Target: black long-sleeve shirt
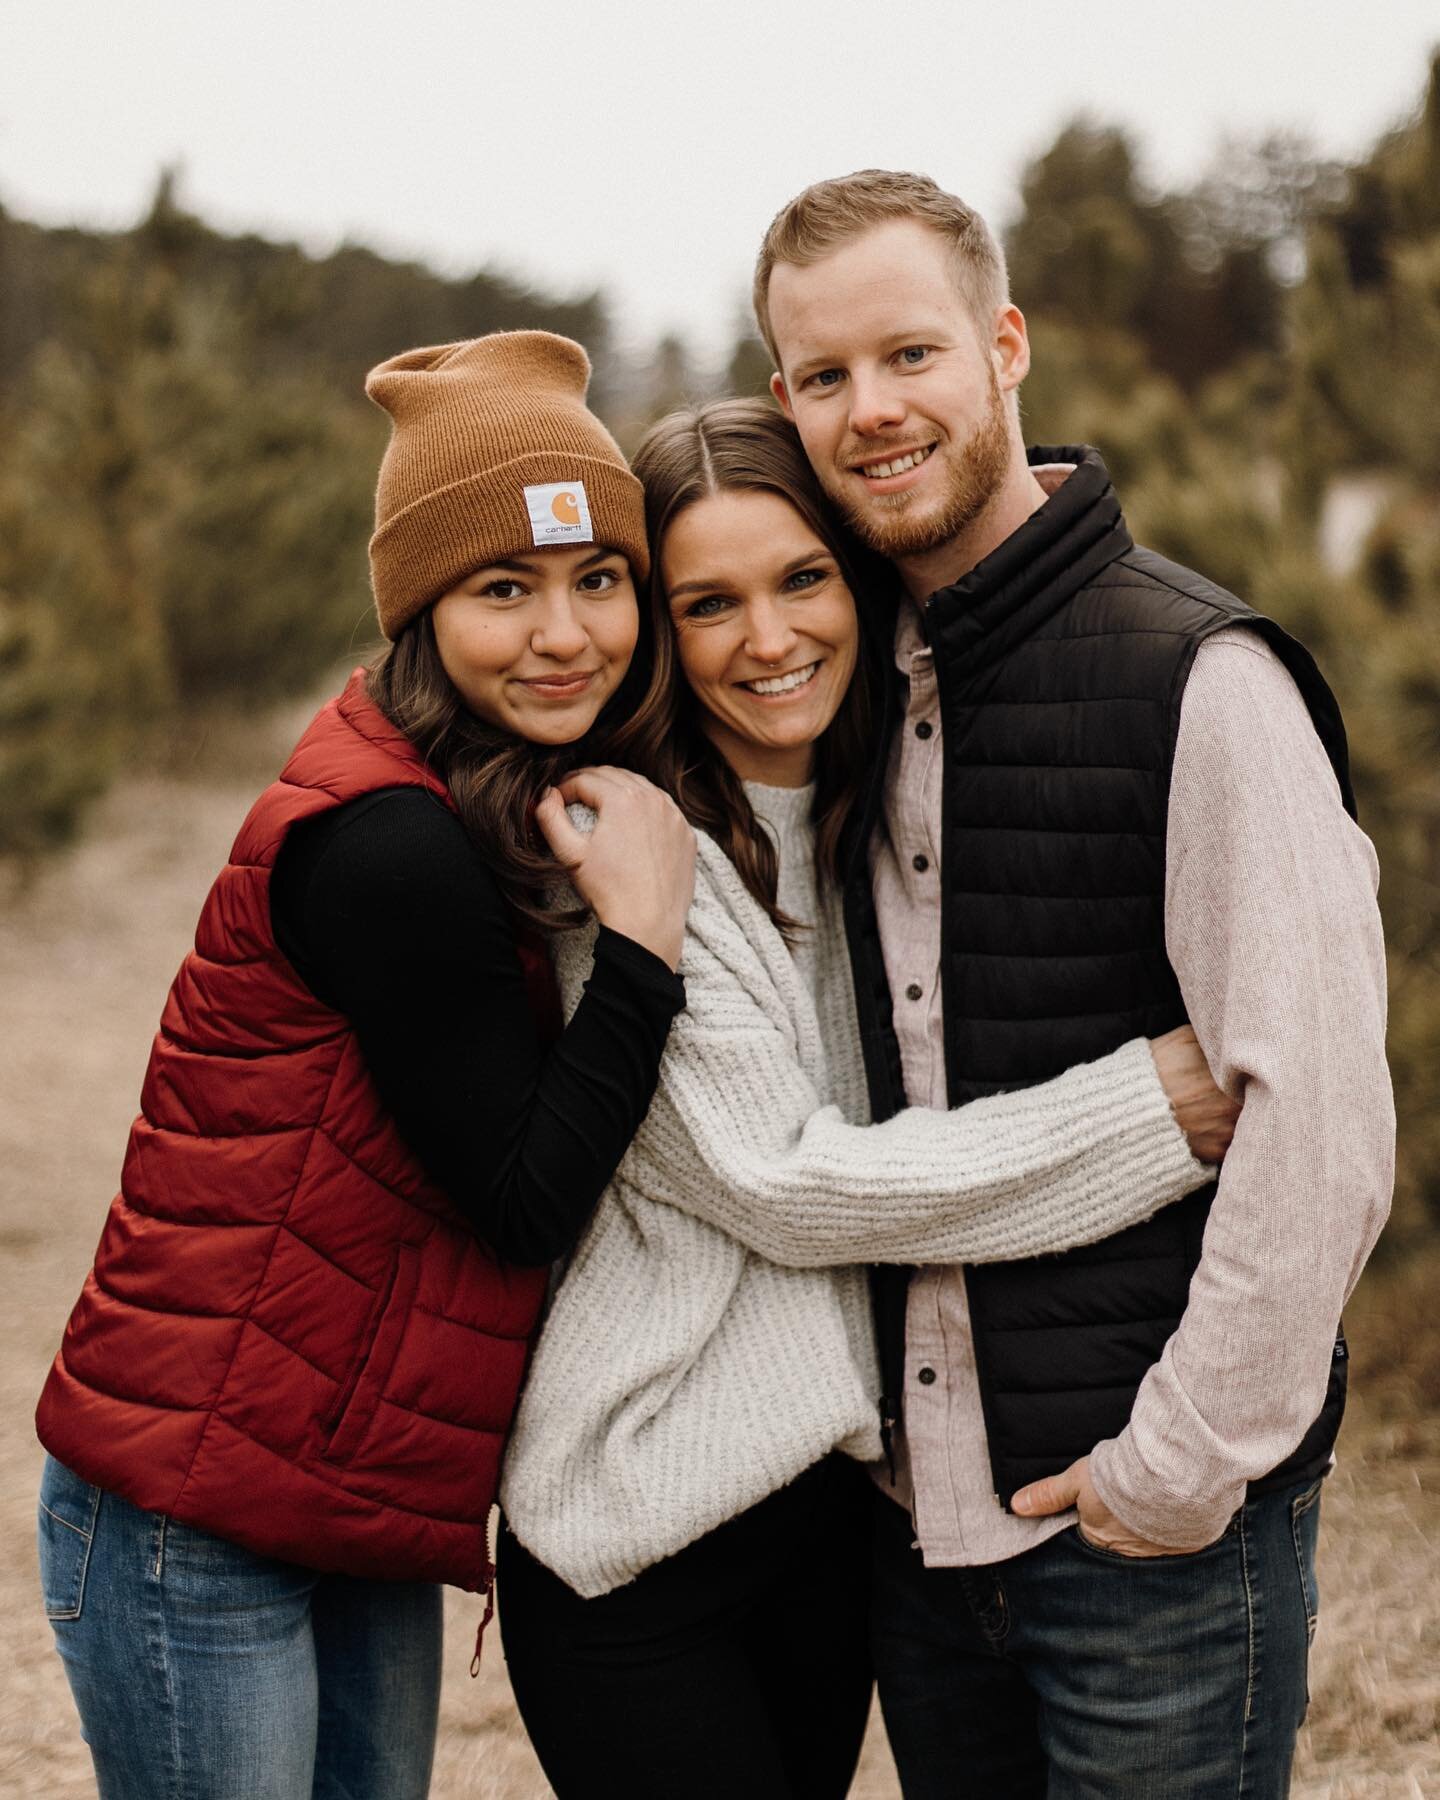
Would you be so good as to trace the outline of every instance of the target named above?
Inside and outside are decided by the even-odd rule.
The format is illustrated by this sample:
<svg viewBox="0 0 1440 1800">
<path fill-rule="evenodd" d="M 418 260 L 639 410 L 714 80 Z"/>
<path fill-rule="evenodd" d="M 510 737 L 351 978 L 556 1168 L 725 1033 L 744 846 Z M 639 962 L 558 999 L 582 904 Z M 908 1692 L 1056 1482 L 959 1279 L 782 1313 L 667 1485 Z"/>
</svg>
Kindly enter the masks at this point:
<svg viewBox="0 0 1440 1800">
<path fill-rule="evenodd" d="M 271 874 L 270 903 L 276 942 L 317 997 L 349 1017 L 382 1101 L 425 1168 L 496 1255 L 519 1264 L 540 1265 L 569 1253 L 649 1107 L 671 1021 L 684 1004 L 684 984 L 653 952 L 602 926 L 592 976 L 573 1016 L 557 1042 L 542 1044 L 528 997 L 511 916 L 488 869 L 455 814 L 423 790 L 404 788 L 375 792 L 291 828 Z"/>
</svg>

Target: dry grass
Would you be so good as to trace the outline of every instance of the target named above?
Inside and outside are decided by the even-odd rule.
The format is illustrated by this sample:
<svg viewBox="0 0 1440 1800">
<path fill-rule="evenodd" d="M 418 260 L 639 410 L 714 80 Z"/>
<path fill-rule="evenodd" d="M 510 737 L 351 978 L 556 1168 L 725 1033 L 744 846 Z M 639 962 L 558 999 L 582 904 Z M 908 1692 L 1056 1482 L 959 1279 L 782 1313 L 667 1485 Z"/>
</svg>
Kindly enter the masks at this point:
<svg viewBox="0 0 1440 1800">
<path fill-rule="evenodd" d="M 1342 1438 L 1339 1466 L 1327 1486 L 1321 1537 L 1321 1624 L 1312 1658 L 1310 1714 L 1298 1761 L 1297 1793 L 1334 1800 L 1384 1800 L 1440 1795 L 1440 1349 L 1440 1321 L 1434 1304 L 1440 1256 L 1432 1250 L 1402 1270 L 1382 1266 L 1362 1282 L 1346 1322 L 1356 1351 L 1350 1379 L 1356 1398 Z"/>
<path fill-rule="evenodd" d="M 0 1731 L 0 1798 L 79 1800 L 96 1792 L 65 1684 L 37 1598 L 33 1518 L 40 1457 L 31 1426 L 33 1404 L 69 1306 L 82 1280 L 117 1171 L 155 1019 L 206 887 L 250 798 L 299 724 L 294 714 L 247 738 L 222 733 L 183 775 L 136 777 L 114 791 L 85 844 L 0 908 L 0 992 L 5 996 L 5 1068 L 0 1144 L 7 1194 L 0 1235 L 8 1275 L 0 1321 L 0 1542 L 0 1656 L 8 1672 Z M 1440 1793 L 1440 1520 L 1440 1427 L 1432 1410 L 1440 1385 L 1440 1333 L 1433 1307 L 1440 1257 L 1404 1275 L 1371 1278 L 1352 1312 L 1358 1398 L 1345 1432 L 1341 1468 L 1327 1490 L 1321 1545 L 1322 1621 L 1312 1669 L 1313 1702 L 1295 1791 L 1302 1800 L 1407 1800 Z M 474 1599 L 453 1595 L 435 1795 L 531 1800 L 548 1792 L 511 1707 L 498 1635 L 488 1640 L 481 1680 L 466 1675 L 477 1610 Z M 880 1800 L 897 1792 L 882 1733 L 875 1728 L 854 1793 L 858 1800 Z"/>
</svg>

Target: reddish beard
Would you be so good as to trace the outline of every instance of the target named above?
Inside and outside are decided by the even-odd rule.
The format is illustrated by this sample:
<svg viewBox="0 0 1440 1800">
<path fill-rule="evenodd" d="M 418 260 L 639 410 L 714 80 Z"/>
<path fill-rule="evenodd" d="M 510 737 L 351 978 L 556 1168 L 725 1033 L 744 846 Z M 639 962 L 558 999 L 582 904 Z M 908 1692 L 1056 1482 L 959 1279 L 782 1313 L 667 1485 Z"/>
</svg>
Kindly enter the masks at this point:
<svg viewBox="0 0 1440 1800">
<path fill-rule="evenodd" d="M 986 412 L 961 449 L 931 453 L 946 463 L 949 481 L 939 503 L 919 513 L 914 511 L 912 492 L 855 499 L 846 483 L 846 492 L 831 491 L 830 496 L 857 537 L 871 549 L 891 560 L 927 554 L 959 538 L 980 517 L 1004 484 L 1009 465 L 1010 445 L 1004 401 L 992 369 Z"/>
</svg>

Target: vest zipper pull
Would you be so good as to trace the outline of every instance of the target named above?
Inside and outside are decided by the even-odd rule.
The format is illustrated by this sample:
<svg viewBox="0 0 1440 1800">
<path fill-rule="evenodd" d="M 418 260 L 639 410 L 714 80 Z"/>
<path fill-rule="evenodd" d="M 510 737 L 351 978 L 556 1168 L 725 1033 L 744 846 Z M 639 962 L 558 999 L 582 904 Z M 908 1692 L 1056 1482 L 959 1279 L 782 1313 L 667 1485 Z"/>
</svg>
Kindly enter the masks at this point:
<svg viewBox="0 0 1440 1800">
<path fill-rule="evenodd" d="M 491 1556 L 489 1522 L 487 1517 L 484 1533 L 484 1560 L 480 1591 L 485 1597 L 484 1611 L 477 1630 L 474 1653 L 470 1667 L 471 1679 L 477 1678 L 480 1672 L 484 1633 L 495 1613 L 495 1566 Z"/>
<path fill-rule="evenodd" d="M 477 1678 L 480 1671 L 484 1632 L 493 1618 L 495 1608 L 494 1591 L 494 1573 L 491 1569 L 487 1574 L 483 1590 L 486 1600 L 485 1608 L 477 1630 L 474 1653 L 470 1667 L 471 1678 Z"/>
<path fill-rule="evenodd" d="M 893 1432 L 897 1421 L 892 1400 L 887 1396 L 882 1396 L 879 1403 L 881 1440 L 889 1475 L 890 1484 L 893 1489 L 897 1484 L 897 1475 L 894 1451 Z"/>
</svg>

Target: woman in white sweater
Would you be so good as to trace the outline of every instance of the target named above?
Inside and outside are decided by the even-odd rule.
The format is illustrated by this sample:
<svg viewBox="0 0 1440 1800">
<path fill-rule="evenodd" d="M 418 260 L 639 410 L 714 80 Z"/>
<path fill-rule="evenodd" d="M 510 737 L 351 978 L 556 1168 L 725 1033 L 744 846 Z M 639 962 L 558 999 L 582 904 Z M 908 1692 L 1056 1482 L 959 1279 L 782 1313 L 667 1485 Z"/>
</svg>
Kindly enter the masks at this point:
<svg viewBox="0 0 1440 1800">
<path fill-rule="evenodd" d="M 871 1126 L 835 874 L 845 816 L 875 742 L 851 570 L 790 427 L 767 405 L 728 401 L 662 421 L 638 454 L 655 554 L 656 640 L 677 661 L 676 715 L 656 772 L 700 831 L 696 889 L 681 960 L 688 1005 L 672 1028 L 652 1108 L 560 1280 L 531 1368 L 502 1475 L 501 1575 L 507 1656 L 520 1711 L 559 1796 L 842 1796 L 865 1728 L 869 1688 L 863 1609 L 866 1488 L 857 1466 L 882 1457 L 866 1263 L 1006 1260 L 1101 1239 L 1177 1199 L 1214 1173 L 1190 1153 L 1222 1154 L 1233 1115 L 1188 1033 L 1133 1044 L 1042 1086 L 941 1112 L 915 1108 Z M 567 1009 L 577 1004 L 590 969 L 590 932 L 562 937 L 556 955 Z M 551 845 L 569 862 L 585 849 L 574 827 L 557 827 Z M 568 783 L 567 799 L 594 798 L 603 770 Z"/>
</svg>

